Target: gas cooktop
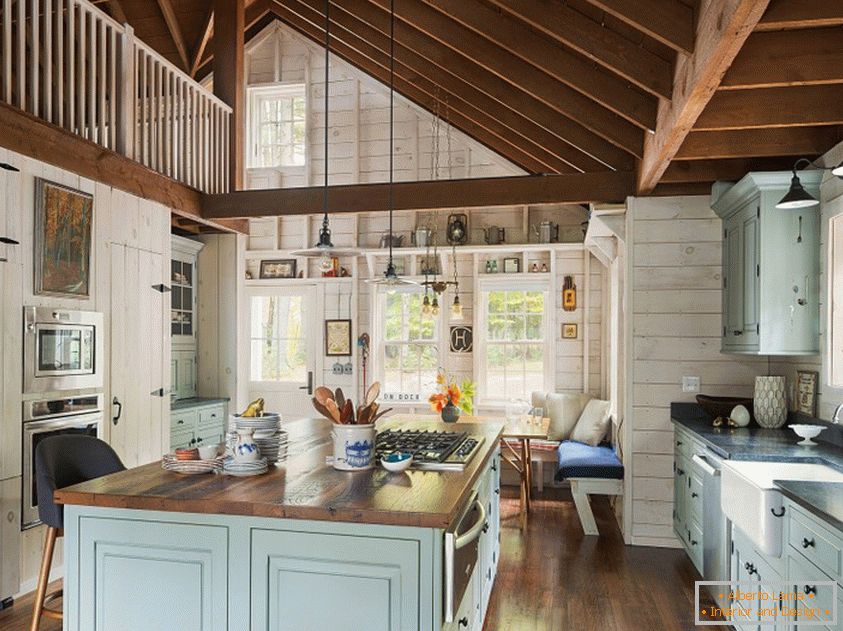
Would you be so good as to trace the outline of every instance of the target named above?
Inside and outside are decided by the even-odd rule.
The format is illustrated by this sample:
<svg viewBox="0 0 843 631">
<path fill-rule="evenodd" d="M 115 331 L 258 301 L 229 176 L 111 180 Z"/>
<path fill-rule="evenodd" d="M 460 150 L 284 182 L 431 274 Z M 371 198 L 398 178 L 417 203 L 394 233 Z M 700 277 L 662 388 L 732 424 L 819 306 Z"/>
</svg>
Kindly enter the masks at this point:
<svg viewBox="0 0 843 631">
<path fill-rule="evenodd" d="M 424 470 L 462 470 L 477 452 L 485 437 L 460 432 L 407 430 L 387 430 L 377 434 L 376 447 L 377 459 L 397 451 L 413 453 L 412 468 Z"/>
</svg>

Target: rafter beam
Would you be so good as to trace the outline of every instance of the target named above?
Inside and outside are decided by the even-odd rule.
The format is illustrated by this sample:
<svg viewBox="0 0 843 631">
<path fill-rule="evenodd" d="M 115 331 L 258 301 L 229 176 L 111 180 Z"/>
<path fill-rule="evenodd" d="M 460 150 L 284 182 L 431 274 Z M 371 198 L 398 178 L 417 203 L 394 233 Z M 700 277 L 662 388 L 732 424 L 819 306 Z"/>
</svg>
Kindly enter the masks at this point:
<svg viewBox="0 0 843 631">
<path fill-rule="evenodd" d="M 544 160 L 534 157 L 535 150 L 523 148 L 507 133 L 494 133 L 487 127 L 493 127 L 488 115 L 474 108 L 456 108 L 449 111 L 449 122 L 473 138 L 500 154 L 506 157 L 518 166 L 532 173 L 553 171 L 554 167 L 547 164 L 546 151 L 541 154 Z M 381 82 L 389 82 L 388 66 L 383 59 L 377 61 L 353 48 L 338 38 L 333 38 L 331 47 L 332 52 Z M 319 18 L 311 16 L 311 22 L 297 14 L 293 9 L 294 3 L 287 1 L 271 7 L 272 12 L 286 24 L 318 45 L 324 45 L 324 24 L 318 27 Z M 395 84 L 396 91 L 428 110 L 432 111 L 436 109 L 435 98 L 430 93 L 436 91 L 427 85 L 423 79 L 419 78 L 409 80 L 404 78 L 404 73 L 396 73 Z M 377 57 L 377 53 L 372 53 L 371 57 Z"/>
<path fill-rule="evenodd" d="M 647 194 L 653 190 L 670 163 L 678 153 L 689 133 L 716 90 L 727 70 L 763 14 L 769 0 L 711 0 L 705 4 L 697 25 L 697 35 L 694 55 L 677 59 L 672 101 L 660 101 L 656 132 L 646 137 L 644 156 L 639 166 L 638 179 L 638 194 Z"/>
<path fill-rule="evenodd" d="M 717 160 L 673 161 L 660 180 L 660 185 L 669 184 L 697 182 L 711 183 L 717 181 L 737 181 L 751 171 L 778 171 L 790 169 L 799 156 L 794 157 L 756 158 L 746 158 Z"/>
<path fill-rule="evenodd" d="M 191 61 L 189 71 L 191 78 L 195 77 L 203 58 L 209 40 L 213 32 L 213 5 L 210 5 L 203 20 L 201 30 L 200 28 L 199 36 L 192 50 Z"/>
<path fill-rule="evenodd" d="M 213 3 L 203 22 L 203 29 L 200 33 L 200 38 L 195 46 L 192 64 L 192 76 L 196 77 L 197 73 L 213 60 L 213 51 L 207 48 L 207 44 L 212 40 L 214 31 Z M 245 31 L 252 29 L 268 14 L 270 0 L 255 0 L 245 9 Z"/>
<path fill-rule="evenodd" d="M 840 28 L 821 28 L 804 31 L 758 32 L 751 35 L 723 79 L 720 89 L 741 89 L 843 83 L 843 35 Z"/>
<path fill-rule="evenodd" d="M 680 150 L 675 156 L 675 160 L 700 160 L 783 156 L 796 155 L 814 157 L 824 153 L 841 139 L 840 128 L 834 127 L 802 127 L 796 128 L 693 132 L 688 135 Z"/>
<path fill-rule="evenodd" d="M 109 9 L 112 16 L 118 23 L 124 24 L 128 21 L 125 13 L 122 7 L 120 0 L 109 0 L 108 3 Z"/>
<path fill-rule="evenodd" d="M 412 182 L 399 182 L 394 184 L 394 206 L 395 210 L 414 209 L 459 208 L 503 205 L 609 202 L 619 202 L 634 192 L 635 174 L 624 172 L 593 173 Z M 324 187 L 316 187 L 242 191 L 219 195 L 206 195 L 203 199 L 203 214 L 208 218 L 254 217 L 311 214 L 322 211 Z M 378 183 L 337 186 L 329 187 L 328 212 L 333 213 L 376 211 L 389 211 L 389 184 Z"/>
<path fill-rule="evenodd" d="M 188 51 L 182 31 L 171 2 L 171 0 L 157 0 L 157 4 L 163 16 L 169 32 L 175 45 L 184 70 L 190 72 L 190 62 L 188 58 Z"/>
<path fill-rule="evenodd" d="M 418 0 L 397 0 L 395 4 L 396 18 L 417 28 L 456 53 L 463 54 L 469 51 L 476 62 L 510 84 L 526 92 L 562 114 L 569 117 L 608 141 L 640 158 L 643 142 L 641 129 L 568 86 L 555 80 L 546 73 L 518 58 L 509 51 L 497 45 Z M 385 11 L 389 11 L 389 0 L 369 0 Z"/>
<path fill-rule="evenodd" d="M 490 0 L 513 19 L 522 21 L 534 29 L 575 50 L 581 54 L 657 97 L 670 98 L 672 94 L 672 65 L 645 48 L 606 28 L 558 0 Z M 513 25 L 511 20 L 494 20 L 495 13 L 476 2 L 439 0 L 424 0 L 467 25 L 472 24 L 516 54 L 523 55 L 523 51 L 534 49 L 540 60 L 554 57 L 554 53 L 548 51 L 548 42 L 543 42 L 526 28 Z"/>
<path fill-rule="evenodd" d="M 586 0 L 591 4 L 653 38 L 681 53 L 690 54 L 694 52 L 695 33 L 694 28 L 694 10 L 678 0 L 601 0 Z"/>
<path fill-rule="evenodd" d="M 771 0 L 769 7 L 757 26 L 755 31 L 766 31 L 839 26 L 843 25 L 843 4 L 830 0 Z"/>
<path fill-rule="evenodd" d="M 759 90 L 740 90 L 718 91 L 696 122 L 694 130 L 707 131 L 742 129 L 834 125 L 843 125 L 843 84 L 787 88 L 775 88 Z"/>
</svg>

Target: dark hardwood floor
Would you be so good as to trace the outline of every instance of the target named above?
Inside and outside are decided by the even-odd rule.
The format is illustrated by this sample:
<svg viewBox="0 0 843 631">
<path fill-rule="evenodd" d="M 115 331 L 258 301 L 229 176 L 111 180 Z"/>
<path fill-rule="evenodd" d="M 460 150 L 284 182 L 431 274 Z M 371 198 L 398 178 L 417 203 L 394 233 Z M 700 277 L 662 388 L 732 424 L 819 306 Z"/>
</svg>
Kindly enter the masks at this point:
<svg viewBox="0 0 843 631">
<path fill-rule="evenodd" d="M 733 629 L 729 626 L 694 627 L 694 581 L 701 579 L 683 551 L 672 549 L 625 546 L 607 499 L 601 496 L 592 503 L 601 536 L 584 537 L 570 493 L 557 489 L 545 489 L 544 494 L 536 494 L 526 529 L 522 532 L 515 514 L 519 505 L 513 495 L 502 500 L 502 532 L 500 565 L 483 631 L 556 631 L 572 629 L 584 631 L 685 631 L 696 628 L 715 631 Z M 514 491 L 504 486 L 505 495 L 511 495 Z"/>
<path fill-rule="evenodd" d="M 504 487 L 501 560 L 484 631 L 685 631 L 693 629 L 694 581 L 700 577 L 681 550 L 625 546 L 607 501 L 602 497 L 594 501 L 594 512 L 601 533 L 600 537 L 585 537 L 582 533 L 573 503 L 568 492 L 553 489 L 537 494 L 526 530 L 520 531 L 514 488 Z M 12 608 L 0 613 L 0 631 L 25 631 L 29 628 L 32 600 L 30 596 L 19 599 Z M 40 631 L 61 631 L 61 623 L 45 619 Z M 698 627 L 707 631 L 724 631 L 732 627 Z"/>
</svg>

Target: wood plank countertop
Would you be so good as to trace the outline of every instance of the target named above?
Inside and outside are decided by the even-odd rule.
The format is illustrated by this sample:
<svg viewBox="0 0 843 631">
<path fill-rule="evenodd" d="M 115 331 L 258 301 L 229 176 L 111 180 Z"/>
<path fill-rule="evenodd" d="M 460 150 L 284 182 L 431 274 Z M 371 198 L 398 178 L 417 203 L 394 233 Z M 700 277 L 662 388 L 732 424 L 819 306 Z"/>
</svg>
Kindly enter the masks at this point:
<svg viewBox="0 0 843 631">
<path fill-rule="evenodd" d="M 414 471 L 391 473 L 379 468 L 361 472 L 341 472 L 325 464 L 325 458 L 332 453 L 330 437 L 331 423 L 324 419 L 304 419 L 283 424 L 289 435 L 288 461 L 260 476 L 240 478 L 223 475 L 183 475 L 166 471 L 156 462 L 56 491 L 55 498 L 58 503 L 103 507 L 178 512 L 321 520 L 437 528 L 447 528 L 466 502 L 474 485 L 497 445 L 503 429 L 503 422 L 446 424 L 428 419 L 410 420 L 405 418 L 401 422 L 386 418 L 377 424 L 379 430 L 393 428 L 465 431 L 485 438 L 478 453 L 462 471 Z"/>
</svg>

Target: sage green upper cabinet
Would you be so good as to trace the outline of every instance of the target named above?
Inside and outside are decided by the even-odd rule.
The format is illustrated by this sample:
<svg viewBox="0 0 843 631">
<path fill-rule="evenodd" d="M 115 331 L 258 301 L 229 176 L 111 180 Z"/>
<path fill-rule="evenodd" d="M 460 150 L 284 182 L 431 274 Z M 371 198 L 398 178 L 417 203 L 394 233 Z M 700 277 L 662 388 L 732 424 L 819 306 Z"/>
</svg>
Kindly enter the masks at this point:
<svg viewBox="0 0 843 631">
<path fill-rule="evenodd" d="M 727 187 L 715 184 L 712 207 L 723 220 L 723 278 L 722 353 L 776 355 L 803 355 L 819 353 L 819 258 L 820 214 L 819 207 L 795 210 L 779 210 L 774 206 L 788 191 L 792 175 L 788 172 L 750 173 L 736 184 Z M 798 174 L 805 189 L 818 198 L 822 173 L 818 171 L 803 171 Z"/>
</svg>

